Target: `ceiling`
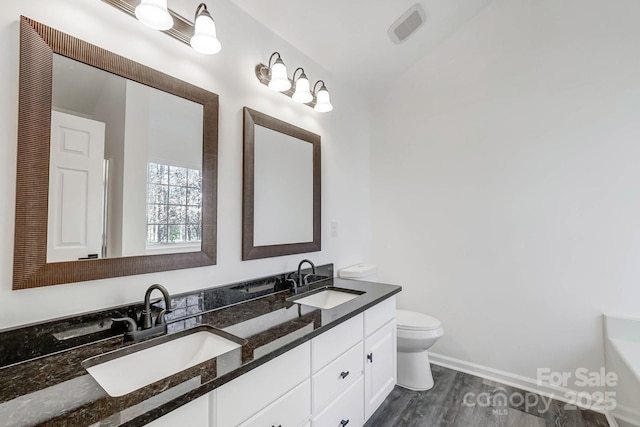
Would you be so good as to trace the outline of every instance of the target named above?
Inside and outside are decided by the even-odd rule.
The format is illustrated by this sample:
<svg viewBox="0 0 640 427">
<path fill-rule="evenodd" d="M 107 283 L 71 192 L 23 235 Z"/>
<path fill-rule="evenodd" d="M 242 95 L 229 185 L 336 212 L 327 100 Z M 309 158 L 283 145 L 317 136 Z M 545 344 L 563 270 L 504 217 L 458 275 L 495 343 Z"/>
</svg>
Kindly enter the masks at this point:
<svg viewBox="0 0 640 427">
<path fill-rule="evenodd" d="M 331 72 L 343 78 L 366 95 L 372 95 L 377 88 L 399 75 L 449 37 L 493 0 L 423 0 L 419 1 L 426 13 L 426 23 L 400 45 L 394 44 L 387 35 L 388 28 L 417 0 L 232 0 L 249 14 Z M 305 64 L 290 64 L 291 67 Z"/>
</svg>

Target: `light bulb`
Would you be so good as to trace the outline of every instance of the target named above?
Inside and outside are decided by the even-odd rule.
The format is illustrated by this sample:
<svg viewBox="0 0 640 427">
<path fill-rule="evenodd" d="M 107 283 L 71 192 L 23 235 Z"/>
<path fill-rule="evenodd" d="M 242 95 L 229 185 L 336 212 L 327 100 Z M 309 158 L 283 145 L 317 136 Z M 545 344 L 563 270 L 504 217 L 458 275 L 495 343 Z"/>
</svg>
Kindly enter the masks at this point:
<svg viewBox="0 0 640 427">
<path fill-rule="evenodd" d="M 313 96 L 310 91 L 310 85 L 306 75 L 303 71 L 300 76 L 296 81 L 295 85 L 295 91 L 292 97 L 293 100 L 300 103 L 307 103 L 313 100 Z"/>
<path fill-rule="evenodd" d="M 190 44 L 196 51 L 205 54 L 217 54 L 221 49 L 221 44 L 216 35 L 216 24 L 203 3 L 198 8 L 196 18 L 194 24 L 194 34 L 191 39 Z M 198 10 L 202 7 L 202 9 L 198 14 Z"/>
<path fill-rule="evenodd" d="M 329 93 L 324 83 L 317 94 L 316 104 L 314 109 L 319 112 L 327 112 L 332 111 L 333 107 L 330 102 L 330 98 Z"/>
<path fill-rule="evenodd" d="M 286 67 L 280 57 L 275 62 L 271 68 L 271 79 L 268 85 L 270 89 L 281 92 L 290 89 L 291 83 L 287 76 L 287 72 Z"/>
<path fill-rule="evenodd" d="M 169 30 L 173 25 L 173 19 L 169 13 L 167 7 L 167 0 L 142 0 L 140 4 L 135 9 L 135 15 L 140 22 L 153 29 L 158 30 Z"/>
</svg>

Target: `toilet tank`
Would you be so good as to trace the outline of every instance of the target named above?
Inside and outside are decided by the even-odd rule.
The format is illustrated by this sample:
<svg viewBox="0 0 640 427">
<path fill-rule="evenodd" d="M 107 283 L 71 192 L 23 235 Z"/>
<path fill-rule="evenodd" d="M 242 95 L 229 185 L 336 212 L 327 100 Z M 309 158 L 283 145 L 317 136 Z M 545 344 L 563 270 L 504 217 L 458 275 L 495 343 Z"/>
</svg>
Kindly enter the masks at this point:
<svg viewBox="0 0 640 427">
<path fill-rule="evenodd" d="M 346 267 L 338 271 L 338 275 L 340 278 L 347 279 L 359 280 L 368 281 L 378 281 L 378 276 L 377 267 L 375 264 L 367 263 L 361 263 L 352 266 Z"/>
</svg>

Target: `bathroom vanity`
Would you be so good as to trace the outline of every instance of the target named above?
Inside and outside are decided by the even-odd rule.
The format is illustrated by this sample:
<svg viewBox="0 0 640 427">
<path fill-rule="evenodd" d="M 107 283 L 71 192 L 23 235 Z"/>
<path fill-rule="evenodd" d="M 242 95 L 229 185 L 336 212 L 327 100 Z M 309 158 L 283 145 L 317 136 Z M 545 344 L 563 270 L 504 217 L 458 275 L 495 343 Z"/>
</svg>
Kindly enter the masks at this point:
<svg viewBox="0 0 640 427">
<path fill-rule="evenodd" d="M 359 427 L 374 412 L 395 385 L 395 298 L 391 297 L 377 305 L 281 355 L 261 366 L 223 385 L 204 396 L 151 423 L 153 427 L 172 426 L 179 420 L 189 420 L 189 425 L 214 426 L 304 426 L 339 426 L 343 423 Z"/>
<path fill-rule="evenodd" d="M 122 337 L 109 331 L 91 332 L 88 336 L 102 338 L 32 358 L 22 355 L 23 360 L 10 364 L 4 361 L 0 373 L 3 389 L 0 393 L 0 423 L 5 426 L 83 425 L 136 426 L 171 426 L 178 425 L 223 427 L 242 426 L 360 426 L 373 413 L 396 384 L 395 294 L 402 289 L 398 286 L 330 278 L 311 284 L 312 291 L 328 287 L 352 292 L 357 296 L 330 308 L 319 308 L 294 302 L 299 298 L 288 291 L 258 291 L 264 295 L 252 297 L 251 290 L 269 288 L 271 282 L 266 278 L 172 297 L 174 310 L 168 318 L 168 335 L 141 342 L 153 351 L 152 343 L 183 334 L 193 328 L 214 328 L 235 339 L 237 344 L 225 353 L 122 395 L 105 391 L 86 369 L 87 361 L 111 351 L 122 351 L 141 344 L 125 342 Z M 39 335 L 45 341 L 55 334 L 67 340 L 82 340 L 76 336 L 68 339 L 62 329 L 81 330 L 75 319 L 63 319 L 51 323 L 7 331 L 0 331 L 6 349 L 22 335 L 28 341 Z M 107 313 L 88 313 L 83 319 L 86 329 L 103 315 L 114 315 L 113 309 Z M 236 295 L 248 293 L 248 300 L 234 303 Z M 162 363 L 162 353 L 158 352 L 155 359 Z M 112 334 L 106 338 L 99 334 Z"/>
</svg>

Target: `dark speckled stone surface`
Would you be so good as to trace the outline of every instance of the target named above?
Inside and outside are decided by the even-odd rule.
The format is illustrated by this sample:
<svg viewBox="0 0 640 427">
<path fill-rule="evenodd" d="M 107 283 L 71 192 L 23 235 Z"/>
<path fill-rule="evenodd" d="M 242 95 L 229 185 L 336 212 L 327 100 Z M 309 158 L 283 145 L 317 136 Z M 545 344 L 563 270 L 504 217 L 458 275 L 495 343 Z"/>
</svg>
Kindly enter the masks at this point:
<svg viewBox="0 0 640 427">
<path fill-rule="evenodd" d="M 177 408 L 335 326 L 400 291 L 400 286 L 328 278 L 311 285 L 314 289 L 326 286 L 333 286 L 366 292 L 356 298 L 330 310 L 320 310 L 287 301 L 293 294 L 288 290 L 280 290 L 284 281 L 284 274 L 226 286 L 173 296 L 174 311 L 167 317 L 169 334 L 200 325 L 207 325 L 225 331 L 247 341 L 240 349 L 241 355 L 231 363 L 221 357 L 210 360 L 120 397 L 110 397 L 81 365 L 88 358 L 135 344 L 124 342 L 121 331 L 111 327 L 110 317 L 117 315 L 136 315 L 140 305 L 130 305 L 0 332 L 0 426 L 141 426 Z M 332 265 L 324 266 L 327 275 L 332 275 Z"/>
</svg>

